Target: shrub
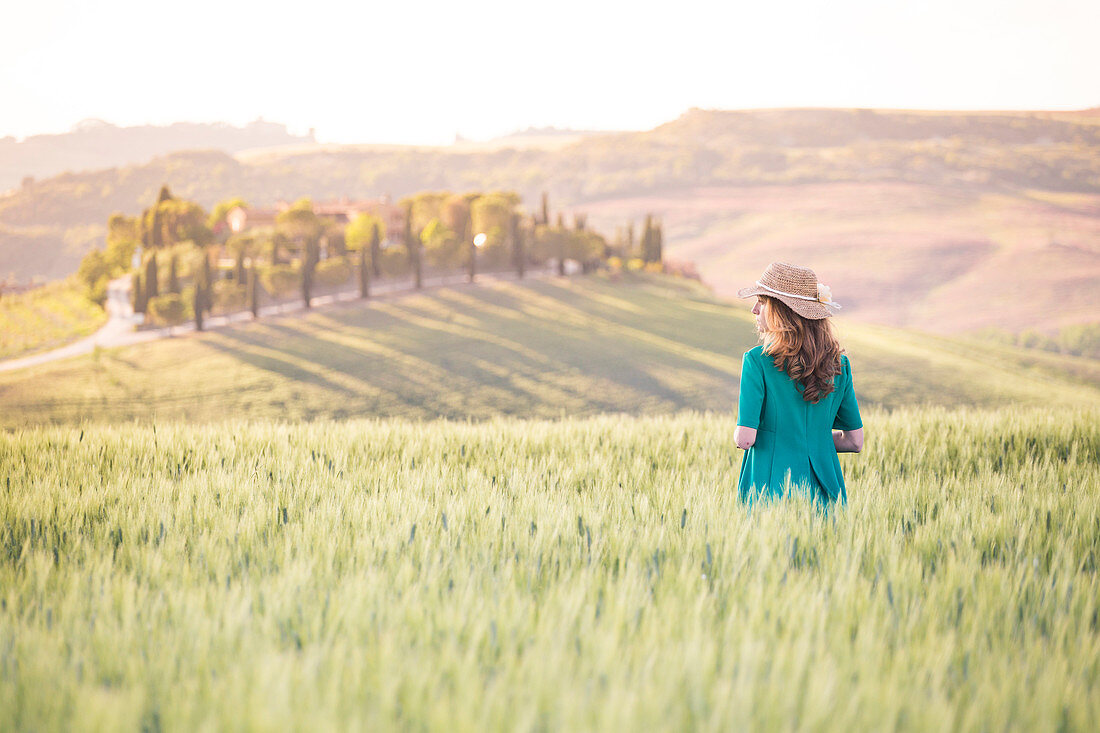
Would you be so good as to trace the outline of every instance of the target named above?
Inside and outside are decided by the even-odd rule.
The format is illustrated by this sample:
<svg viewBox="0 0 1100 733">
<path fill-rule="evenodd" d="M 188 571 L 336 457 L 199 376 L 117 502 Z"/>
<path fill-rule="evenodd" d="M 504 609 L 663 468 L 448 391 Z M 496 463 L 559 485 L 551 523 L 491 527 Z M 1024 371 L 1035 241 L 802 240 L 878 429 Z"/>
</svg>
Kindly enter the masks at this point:
<svg viewBox="0 0 1100 733">
<path fill-rule="evenodd" d="M 105 303 L 107 298 L 107 291 L 109 280 L 108 275 L 103 275 L 87 288 L 87 298 L 93 303 L 102 307 Z"/>
<path fill-rule="evenodd" d="M 645 261 L 639 258 L 633 258 L 628 260 L 626 264 L 626 268 L 628 271 L 635 272 L 641 270 L 645 267 Z"/>
<path fill-rule="evenodd" d="M 213 301 L 214 307 L 224 311 L 232 311 L 243 310 L 247 303 L 247 290 L 245 286 L 233 281 L 225 280 L 219 280 L 213 284 Z"/>
<path fill-rule="evenodd" d="M 380 264 L 380 268 L 384 276 L 400 276 L 407 275 L 411 272 L 411 268 L 406 250 L 403 246 L 398 245 L 389 247 L 381 251 Z"/>
<path fill-rule="evenodd" d="M 603 237 L 593 232 L 587 231 L 568 231 L 562 233 L 566 237 L 565 252 L 566 258 L 576 260 L 580 262 L 588 262 L 602 258 L 606 248 L 606 242 Z"/>
<path fill-rule="evenodd" d="M 421 234 L 423 245 L 423 251 L 426 263 L 431 266 L 445 268 L 457 268 L 463 264 L 465 255 L 462 244 L 447 227 L 437 219 L 433 219 L 425 228 Z"/>
<path fill-rule="evenodd" d="M 1100 323 L 1074 325 L 1066 328 L 1060 333 L 1060 340 L 1064 349 L 1071 354 L 1095 358 L 1100 358 Z"/>
<path fill-rule="evenodd" d="M 321 287 L 335 287 L 348 282 L 352 274 L 352 268 L 345 257 L 333 257 L 318 263 L 315 268 L 314 275 L 314 282 Z"/>
<path fill-rule="evenodd" d="M 285 297 L 294 293 L 300 285 L 301 275 L 296 267 L 289 265 L 276 265 L 264 268 L 260 274 L 260 281 L 267 292 L 278 297 Z"/>
<path fill-rule="evenodd" d="M 155 322 L 169 326 L 177 325 L 187 320 L 191 317 L 189 305 L 181 294 L 173 293 L 167 293 L 150 299 L 148 306 L 148 313 Z"/>
<path fill-rule="evenodd" d="M 101 306 L 105 303 L 107 295 L 107 286 L 111 273 L 110 265 L 102 253 L 97 249 L 92 249 L 82 260 L 78 269 L 78 277 L 86 285 L 86 296 L 92 302 Z"/>
<path fill-rule="evenodd" d="M 1018 339 L 1019 345 L 1025 348 L 1036 349 L 1050 351 L 1059 351 L 1058 343 L 1053 339 L 1045 334 L 1033 329 L 1028 329 L 1019 334 Z"/>
</svg>

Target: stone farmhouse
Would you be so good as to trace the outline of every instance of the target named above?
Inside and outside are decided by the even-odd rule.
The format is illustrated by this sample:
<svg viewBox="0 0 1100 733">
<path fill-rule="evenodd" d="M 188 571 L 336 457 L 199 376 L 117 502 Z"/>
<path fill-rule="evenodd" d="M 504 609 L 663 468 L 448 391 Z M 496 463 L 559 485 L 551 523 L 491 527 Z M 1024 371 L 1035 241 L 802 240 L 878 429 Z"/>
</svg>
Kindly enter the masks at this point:
<svg viewBox="0 0 1100 733">
<path fill-rule="evenodd" d="M 313 203 L 314 214 L 323 219 L 345 225 L 352 221 L 361 214 L 365 213 L 377 216 L 385 223 L 384 246 L 398 243 L 405 224 L 405 214 L 403 209 L 395 203 L 387 195 L 377 199 L 352 200 L 346 197 L 334 201 Z M 227 213 L 226 220 L 232 233 L 238 233 L 248 229 L 274 227 L 278 214 L 290 208 L 291 204 L 281 200 L 274 208 L 247 208 L 235 207 Z"/>
<path fill-rule="evenodd" d="M 384 222 L 385 228 L 381 244 L 384 249 L 399 244 L 405 225 L 405 211 L 387 195 L 377 199 L 352 200 L 346 197 L 334 201 L 314 203 L 313 210 L 319 218 L 345 226 L 363 213 L 375 215 Z M 235 207 L 226 213 L 226 223 L 230 232 L 234 234 L 253 229 L 275 228 L 277 215 L 291 207 L 289 202 L 279 201 L 274 208 L 249 208 Z M 232 278 L 235 261 L 223 246 L 216 255 L 215 259 L 221 277 Z M 321 260 L 328 259 L 329 252 L 327 240 L 322 237 L 318 254 Z"/>
</svg>

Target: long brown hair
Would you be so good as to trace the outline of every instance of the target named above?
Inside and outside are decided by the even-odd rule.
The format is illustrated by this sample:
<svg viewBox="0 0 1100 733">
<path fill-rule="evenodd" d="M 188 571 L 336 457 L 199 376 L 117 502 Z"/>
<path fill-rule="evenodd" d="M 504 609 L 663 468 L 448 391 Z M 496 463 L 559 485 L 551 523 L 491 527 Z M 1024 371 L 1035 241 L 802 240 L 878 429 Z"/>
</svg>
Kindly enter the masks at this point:
<svg viewBox="0 0 1100 733">
<path fill-rule="evenodd" d="M 790 377 L 804 386 L 803 397 L 806 402 L 816 403 L 835 389 L 834 378 L 842 372 L 841 354 L 844 353 L 827 318 L 817 319 L 802 318 L 780 300 L 767 296 L 759 295 L 760 299 L 765 302 L 764 319 L 768 329 L 761 334 L 764 344 L 764 353 L 772 357 L 776 368 L 787 373 Z"/>
</svg>

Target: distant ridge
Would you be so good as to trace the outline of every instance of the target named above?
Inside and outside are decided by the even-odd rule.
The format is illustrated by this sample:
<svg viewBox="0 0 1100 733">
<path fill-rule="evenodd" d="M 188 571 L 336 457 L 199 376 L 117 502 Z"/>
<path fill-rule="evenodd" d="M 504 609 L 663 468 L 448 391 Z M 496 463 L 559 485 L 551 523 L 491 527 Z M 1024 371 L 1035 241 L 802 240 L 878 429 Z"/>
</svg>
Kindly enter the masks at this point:
<svg viewBox="0 0 1100 733">
<path fill-rule="evenodd" d="M 0 138 L 0 192 L 19 187 L 26 178 L 44 178 L 68 171 L 76 172 L 144 163 L 155 156 L 182 150 L 212 149 L 233 153 L 252 148 L 284 146 L 316 142 L 313 131 L 303 136 L 291 135 L 285 125 L 258 119 L 240 128 L 224 123 L 194 123 L 182 122 L 164 126 L 151 125 L 120 127 L 99 119 L 87 119 L 77 123 L 68 133 L 35 135 L 18 142 L 14 137 Z"/>
</svg>

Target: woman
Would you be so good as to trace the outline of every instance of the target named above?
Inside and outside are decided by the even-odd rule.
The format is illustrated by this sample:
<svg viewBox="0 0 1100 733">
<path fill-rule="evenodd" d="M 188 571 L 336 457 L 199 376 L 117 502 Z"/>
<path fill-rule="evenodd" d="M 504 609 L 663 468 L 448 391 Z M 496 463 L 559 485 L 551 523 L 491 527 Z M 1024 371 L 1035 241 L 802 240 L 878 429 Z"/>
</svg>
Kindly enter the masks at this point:
<svg viewBox="0 0 1100 733">
<path fill-rule="evenodd" d="M 739 298 L 758 297 L 752 311 L 763 343 L 746 352 L 743 359 L 735 443 L 745 451 L 739 481 L 739 494 L 748 503 L 761 496 L 781 496 L 798 486 L 826 504 L 847 499 L 838 452 L 860 452 L 863 444 L 863 427 L 854 393 L 850 366 L 827 320 L 840 306 L 832 302 L 828 287 L 818 284 L 814 271 L 780 262 L 771 263 L 754 286 L 738 291 Z"/>
</svg>

